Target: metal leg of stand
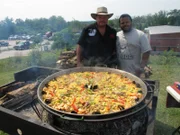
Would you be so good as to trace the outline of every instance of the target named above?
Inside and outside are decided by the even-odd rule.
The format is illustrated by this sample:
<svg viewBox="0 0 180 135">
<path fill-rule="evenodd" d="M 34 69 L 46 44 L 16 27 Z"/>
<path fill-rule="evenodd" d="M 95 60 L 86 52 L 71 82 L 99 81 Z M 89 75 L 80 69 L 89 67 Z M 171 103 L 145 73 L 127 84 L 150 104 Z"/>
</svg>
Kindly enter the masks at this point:
<svg viewBox="0 0 180 135">
<path fill-rule="evenodd" d="M 180 125 L 178 128 L 173 131 L 172 135 L 175 135 L 177 133 L 180 135 Z"/>
</svg>

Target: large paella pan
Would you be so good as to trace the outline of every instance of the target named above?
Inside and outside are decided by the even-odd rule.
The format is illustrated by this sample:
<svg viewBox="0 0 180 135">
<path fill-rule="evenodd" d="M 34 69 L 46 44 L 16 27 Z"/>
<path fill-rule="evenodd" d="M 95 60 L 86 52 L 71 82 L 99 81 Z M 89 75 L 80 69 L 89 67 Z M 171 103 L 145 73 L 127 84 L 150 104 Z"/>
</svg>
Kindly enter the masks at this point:
<svg viewBox="0 0 180 135">
<path fill-rule="evenodd" d="M 47 110 L 56 114 L 70 116 L 74 117 L 81 116 L 91 118 L 96 118 L 104 116 L 114 116 L 133 108 L 139 104 L 143 102 L 147 94 L 147 88 L 143 81 L 139 78 L 131 74 L 121 70 L 109 68 L 97 67 L 79 67 L 77 68 L 73 68 L 61 71 L 54 74 L 48 77 L 39 85 L 37 94 L 39 101 L 43 107 Z"/>
</svg>

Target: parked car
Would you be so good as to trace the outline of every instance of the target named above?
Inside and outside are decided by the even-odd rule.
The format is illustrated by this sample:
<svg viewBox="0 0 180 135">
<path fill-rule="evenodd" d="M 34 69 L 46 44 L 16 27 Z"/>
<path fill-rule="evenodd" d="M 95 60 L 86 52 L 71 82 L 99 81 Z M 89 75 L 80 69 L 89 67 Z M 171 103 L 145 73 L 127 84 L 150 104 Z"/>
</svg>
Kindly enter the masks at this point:
<svg viewBox="0 0 180 135">
<path fill-rule="evenodd" d="M 31 48 L 30 47 L 30 42 L 28 41 L 22 41 L 24 42 L 20 42 L 12 48 L 16 49 L 14 50 L 23 50 Z"/>
<path fill-rule="evenodd" d="M 0 46 L 8 46 L 10 44 L 8 42 L 4 41 L 0 41 Z"/>
</svg>

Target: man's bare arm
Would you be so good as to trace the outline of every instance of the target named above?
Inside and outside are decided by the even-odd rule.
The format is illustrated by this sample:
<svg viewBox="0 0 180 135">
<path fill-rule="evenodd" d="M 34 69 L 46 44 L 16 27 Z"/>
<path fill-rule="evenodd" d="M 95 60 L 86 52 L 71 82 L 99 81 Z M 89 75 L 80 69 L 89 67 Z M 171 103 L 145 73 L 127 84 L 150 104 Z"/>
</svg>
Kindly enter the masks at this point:
<svg viewBox="0 0 180 135">
<path fill-rule="evenodd" d="M 80 66 L 82 66 L 82 47 L 79 45 L 78 44 L 76 50 L 77 60 L 77 64 L 78 68 Z"/>
<path fill-rule="evenodd" d="M 150 53 L 150 51 L 143 53 L 142 55 L 141 68 L 144 68 L 147 64 L 149 59 Z"/>
</svg>

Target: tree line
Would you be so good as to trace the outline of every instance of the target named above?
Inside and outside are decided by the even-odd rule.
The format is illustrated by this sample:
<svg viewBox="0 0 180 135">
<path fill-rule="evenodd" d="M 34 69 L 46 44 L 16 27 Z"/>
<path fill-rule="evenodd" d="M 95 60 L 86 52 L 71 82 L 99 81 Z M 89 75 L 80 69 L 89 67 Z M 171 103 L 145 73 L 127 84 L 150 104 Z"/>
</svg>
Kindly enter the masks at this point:
<svg viewBox="0 0 180 135">
<path fill-rule="evenodd" d="M 133 21 L 133 26 L 137 28 L 137 29 L 144 30 L 144 28 L 146 28 L 150 26 L 167 25 L 180 26 L 180 11 L 179 9 L 176 9 L 168 11 L 164 11 L 162 10 L 158 12 L 159 13 L 145 15 L 141 16 L 134 16 L 132 17 Z M 109 21 L 110 25 L 117 29 L 119 29 L 119 18 L 115 18 L 115 19 Z"/>
<path fill-rule="evenodd" d="M 84 22 L 75 20 L 68 22 L 62 17 L 60 16 L 52 16 L 49 18 L 29 19 L 24 20 L 20 19 L 12 20 L 14 19 L 6 17 L 4 20 L 0 21 L 0 39 L 7 39 L 11 35 L 19 35 L 24 34 L 33 35 L 39 33 L 43 34 L 49 31 L 55 32 L 59 32 L 59 34 L 64 36 L 64 38 L 65 38 L 69 37 L 63 32 L 68 33 L 75 33 L 80 32 L 83 28 L 84 27 L 90 23 L 92 23 L 90 21 Z M 133 16 L 133 25 L 137 28 L 141 30 L 149 26 L 165 25 L 169 25 L 180 26 L 180 10 L 178 9 L 173 9 L 175 10 L 167 11 L 159 11 L 158 13 L 145 15 L 141 16 Z M 109 20 L 109 25 L 113 27 L 118 30 L 119 30 L 119 18 L 114 18 L 116 19 Z"/>
<path fill-rule="evenodd" d="M 20 35 L 24 34 L 33 35 L 40 33 L 40 34 L 44 34 L 48 31 L 57 32 L 59 32 L 64 29 L 68 28 L 70 31 L 75 32 L 80 29 L 84 26 L 80 21 L 76 21 L 76 20 L 70 22 L 66 22 L 63 17 L 59 16 L 51 16 L 51 17 L 47 19 L 48 18 L 30 19 L 26 19 L 25 21 L 21 19 L 16 19 L 15 21 L 11 18 L 6 17 L 4 20 L 0 21 L 0 39 L 9 39 L 7 38 L 11 35 Z"/>
</svg>

